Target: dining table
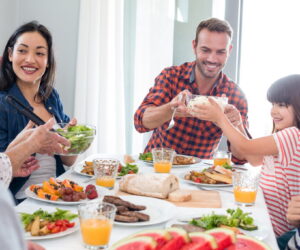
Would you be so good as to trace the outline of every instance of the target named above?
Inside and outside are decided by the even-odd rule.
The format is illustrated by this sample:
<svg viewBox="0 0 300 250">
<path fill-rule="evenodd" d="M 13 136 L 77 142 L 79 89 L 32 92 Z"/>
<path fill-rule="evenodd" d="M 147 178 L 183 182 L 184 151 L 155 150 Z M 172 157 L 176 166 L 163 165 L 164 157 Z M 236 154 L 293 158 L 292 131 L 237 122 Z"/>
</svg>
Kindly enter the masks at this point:
<svg viewBox="0 0 300 250">
<path fill-rule="evenodd" d="M 130 235 L 146 229 L 162 229 L 169 226 L 174 222 L 183 218 L 191 218 L 202 214 L 210 214 L 213 210 L 217 215 L 218 211 L 224 213 L 228 208 L 235 209 L 238 207 L 234 201 L 233 186 L 225 187 L 211 187 L 204 185 L 191 184 L 183 179 L 184 174 L 192 170 L 201 170 L 208 167 L 211 161 L 207 160 L 201 160 L 198 163 L 179 167 L 173 166 L 170 173 L 179 177 L 180 183 L 180 189 L 213 191 L 218 193 L 220 198 L 220 207 L 211 208 L 206 206 L 202 207 L 175 206 L 171 206 L 167 218 L 159 220 L 155 224 L 145 223 L 142 225 L 134 224 L 114 223 L 109 245 L 111 245 L 124 238 Z M 250 213 L 259 229 L 257 235 L 253 234 L 252 236 L 256 237 L 269 245 L 271 249 L 275 250 L 279 249 L 277 244 L 275 235 L 273 231 L 272 226 L 262 191 L 263 190 L 259 189 L 257 195 L 255 204 L 250 207 L 241 207 L 243 211 Z M 82 239 L 79 225 L 77 225 L 76 230 L 72 233 L 59 237 L 45 238 L 34 241 L 42 246 L 46 249 L 55 249 L 76 250 L 85 249 Z M 46 210 L 57 208 L 69 210 L 78 214 L 77 205 L 59 204 L 45 202 L 31 198 L 27 198 L 21 203 L 16 206 L 17 212 L 33 212 L 40 208 Z M 68 179 L 74 181 L 80 185 L 95 184 L 95 179 L 81 174 L 74 170 L 77 165 L 83 163 L 81 162 L 75 164 L 57 179 Z M 140 160 L 136 160 L 135 164 L 137 164 L 140 173 L 154 173 L 153 165 Z M 108 156 L 116 158 L 122 161 L 123 156 L 119 155 L 98 154 L 89 156 L 88 160 L 95 158 Z M 118 180 L 113 190 L 107 190 L 107 194 L 114 195 L 118 192 Z"/>
</svg>

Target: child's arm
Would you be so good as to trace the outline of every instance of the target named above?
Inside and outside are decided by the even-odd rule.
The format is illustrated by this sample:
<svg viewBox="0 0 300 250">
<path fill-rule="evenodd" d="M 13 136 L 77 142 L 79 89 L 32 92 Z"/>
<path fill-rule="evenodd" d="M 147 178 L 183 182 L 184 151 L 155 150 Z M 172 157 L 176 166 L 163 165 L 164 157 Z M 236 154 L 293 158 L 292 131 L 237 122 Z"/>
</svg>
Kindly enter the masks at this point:
<svg viewBox="0 0 300 250">
<path fill-rule="evenodd" d="M 212 121 L 213 122 L 222 129 L 224 134 L 228 139 L 234 147 L 236 147 L 241 154 L 245 155 L 247 160 L 251 162 L 250 158 L 256 161 L 266 155 L 278 155 L 278 150 L 274 138 L 270 135 L 271 136 L 262 137 L 255 139 L 249 139 L 234 127 L 230 122 L 224 113 L 222 108 L 214 99 L 209 97 L 210 105 L 195 105 L 193 111 L 196 117 L 200 119 Z"/>
<path fill-rule="evenodd" d="M 300 196 L 293 196 L 289 202 L 288 206 L 287 215 L 287 219 L 289 223 L 297 227 L 299 227 L 300 225 Z"/>
</svg>

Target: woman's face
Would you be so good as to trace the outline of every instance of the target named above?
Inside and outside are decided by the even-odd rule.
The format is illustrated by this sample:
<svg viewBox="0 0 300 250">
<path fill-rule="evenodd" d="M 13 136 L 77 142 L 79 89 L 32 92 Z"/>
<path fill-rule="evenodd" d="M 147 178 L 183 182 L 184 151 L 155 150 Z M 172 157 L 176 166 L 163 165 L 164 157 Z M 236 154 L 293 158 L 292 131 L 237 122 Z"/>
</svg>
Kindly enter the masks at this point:
<svg viewBox="0 0 300 250">
<path fill-rule="evenodd" d="M 48 49 L 47 42 L 41 34 L 37 32 L 26 32 L 19 36 L 13 48 L 9 50 L 9 59 L 12 63 L 13 69 L 17 77 L 17 84 L 39 83 L 46 70 L 48 61 Z"/>
<path fill-rule="evenodd" d="M 275 128 L 278 131 L 286 128 L 291 127 L 296 125 L 296 122 L 294 108 L 290 105 L 287 106 L 286 104 L 282 103 L 273 103 L 272 106 L 271 112 L 271 116 L 273 120 Z"/>
</svg>

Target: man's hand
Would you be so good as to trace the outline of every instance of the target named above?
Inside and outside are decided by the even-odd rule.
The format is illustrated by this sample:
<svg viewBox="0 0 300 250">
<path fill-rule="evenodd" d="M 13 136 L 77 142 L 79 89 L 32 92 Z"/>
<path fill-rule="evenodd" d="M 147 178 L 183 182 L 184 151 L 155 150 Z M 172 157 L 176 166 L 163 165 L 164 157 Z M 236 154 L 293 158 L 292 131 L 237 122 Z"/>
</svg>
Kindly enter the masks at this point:
<svg viewBox="0 0 300 250">
<path fill-rule="evenodd" d="M 31 156 L 24 162 L 22 166 L 15 171 L 13 171 L 13 176 L 16 177 L 25 177 L 30 175 L 33 171 L 37 170 L 40 166 L 38 162 L 35 157 Z"/>
<path fill-rule="evenodd" d="M 238 110 L 234 105 L 228 104 L 225 107 L 224 112 L 226 115 L 228 119 L 232 124 L 232 125 L 236 127 L 242 124 L 243 123 L 242 118 L 239 111 Z"/>
<path fill-rule="evenodd" d="M 286 216 L 289 223 L 297 227 L 299 227 L 300 225 L 300 195 L 296 196 L 293 196 L 289 202 L 288 205 L 287 214 Z"/>
<path fill-rule="evenodd" d="M 188 111 L 188 109 L 186 105 L 186 99 L 187 95 L 192 94 L 187 90 L 183 90 L 185 91 L 180 92 L 177 96 L 172 99 L 170 103 L 169 103 L 172 110 L 173 110 L 176 108 L 177 108 L 176 110 L 175 117 L 191 117 L 191 115 Z"/>
</svg>

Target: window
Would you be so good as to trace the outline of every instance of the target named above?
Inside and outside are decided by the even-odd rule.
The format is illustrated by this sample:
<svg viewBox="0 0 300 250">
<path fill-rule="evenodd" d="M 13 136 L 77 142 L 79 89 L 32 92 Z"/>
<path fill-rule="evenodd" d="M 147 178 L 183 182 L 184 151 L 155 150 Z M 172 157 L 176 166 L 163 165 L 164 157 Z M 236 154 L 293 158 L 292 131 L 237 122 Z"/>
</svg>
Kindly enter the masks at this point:
<svg viewBox="0 0 300 250">
<path fill-rule="evenodd" d="M 267 90 L 274 81 L 284 76 L 291 74 L 300 74 L 300 68 L 299 64 L 300 54 L 299 48 L 300 42 L 300 36 L 299 29 L 300 17 L 299 13 L 300 5 L 300 1 L 296 0 L 277 1 L 271 0 L 252 0 L 250 1 L 243 1 L 241 49 L 240 78 L 239 84 L 245 93 L 247 97 L 249 105 L 249 117 L 251 134 L 255 137 L 270 134 L 272 127 L 272 121 L 270 115 L 270 110 L 271 106 L 266 99 Z"/>
</svg>

